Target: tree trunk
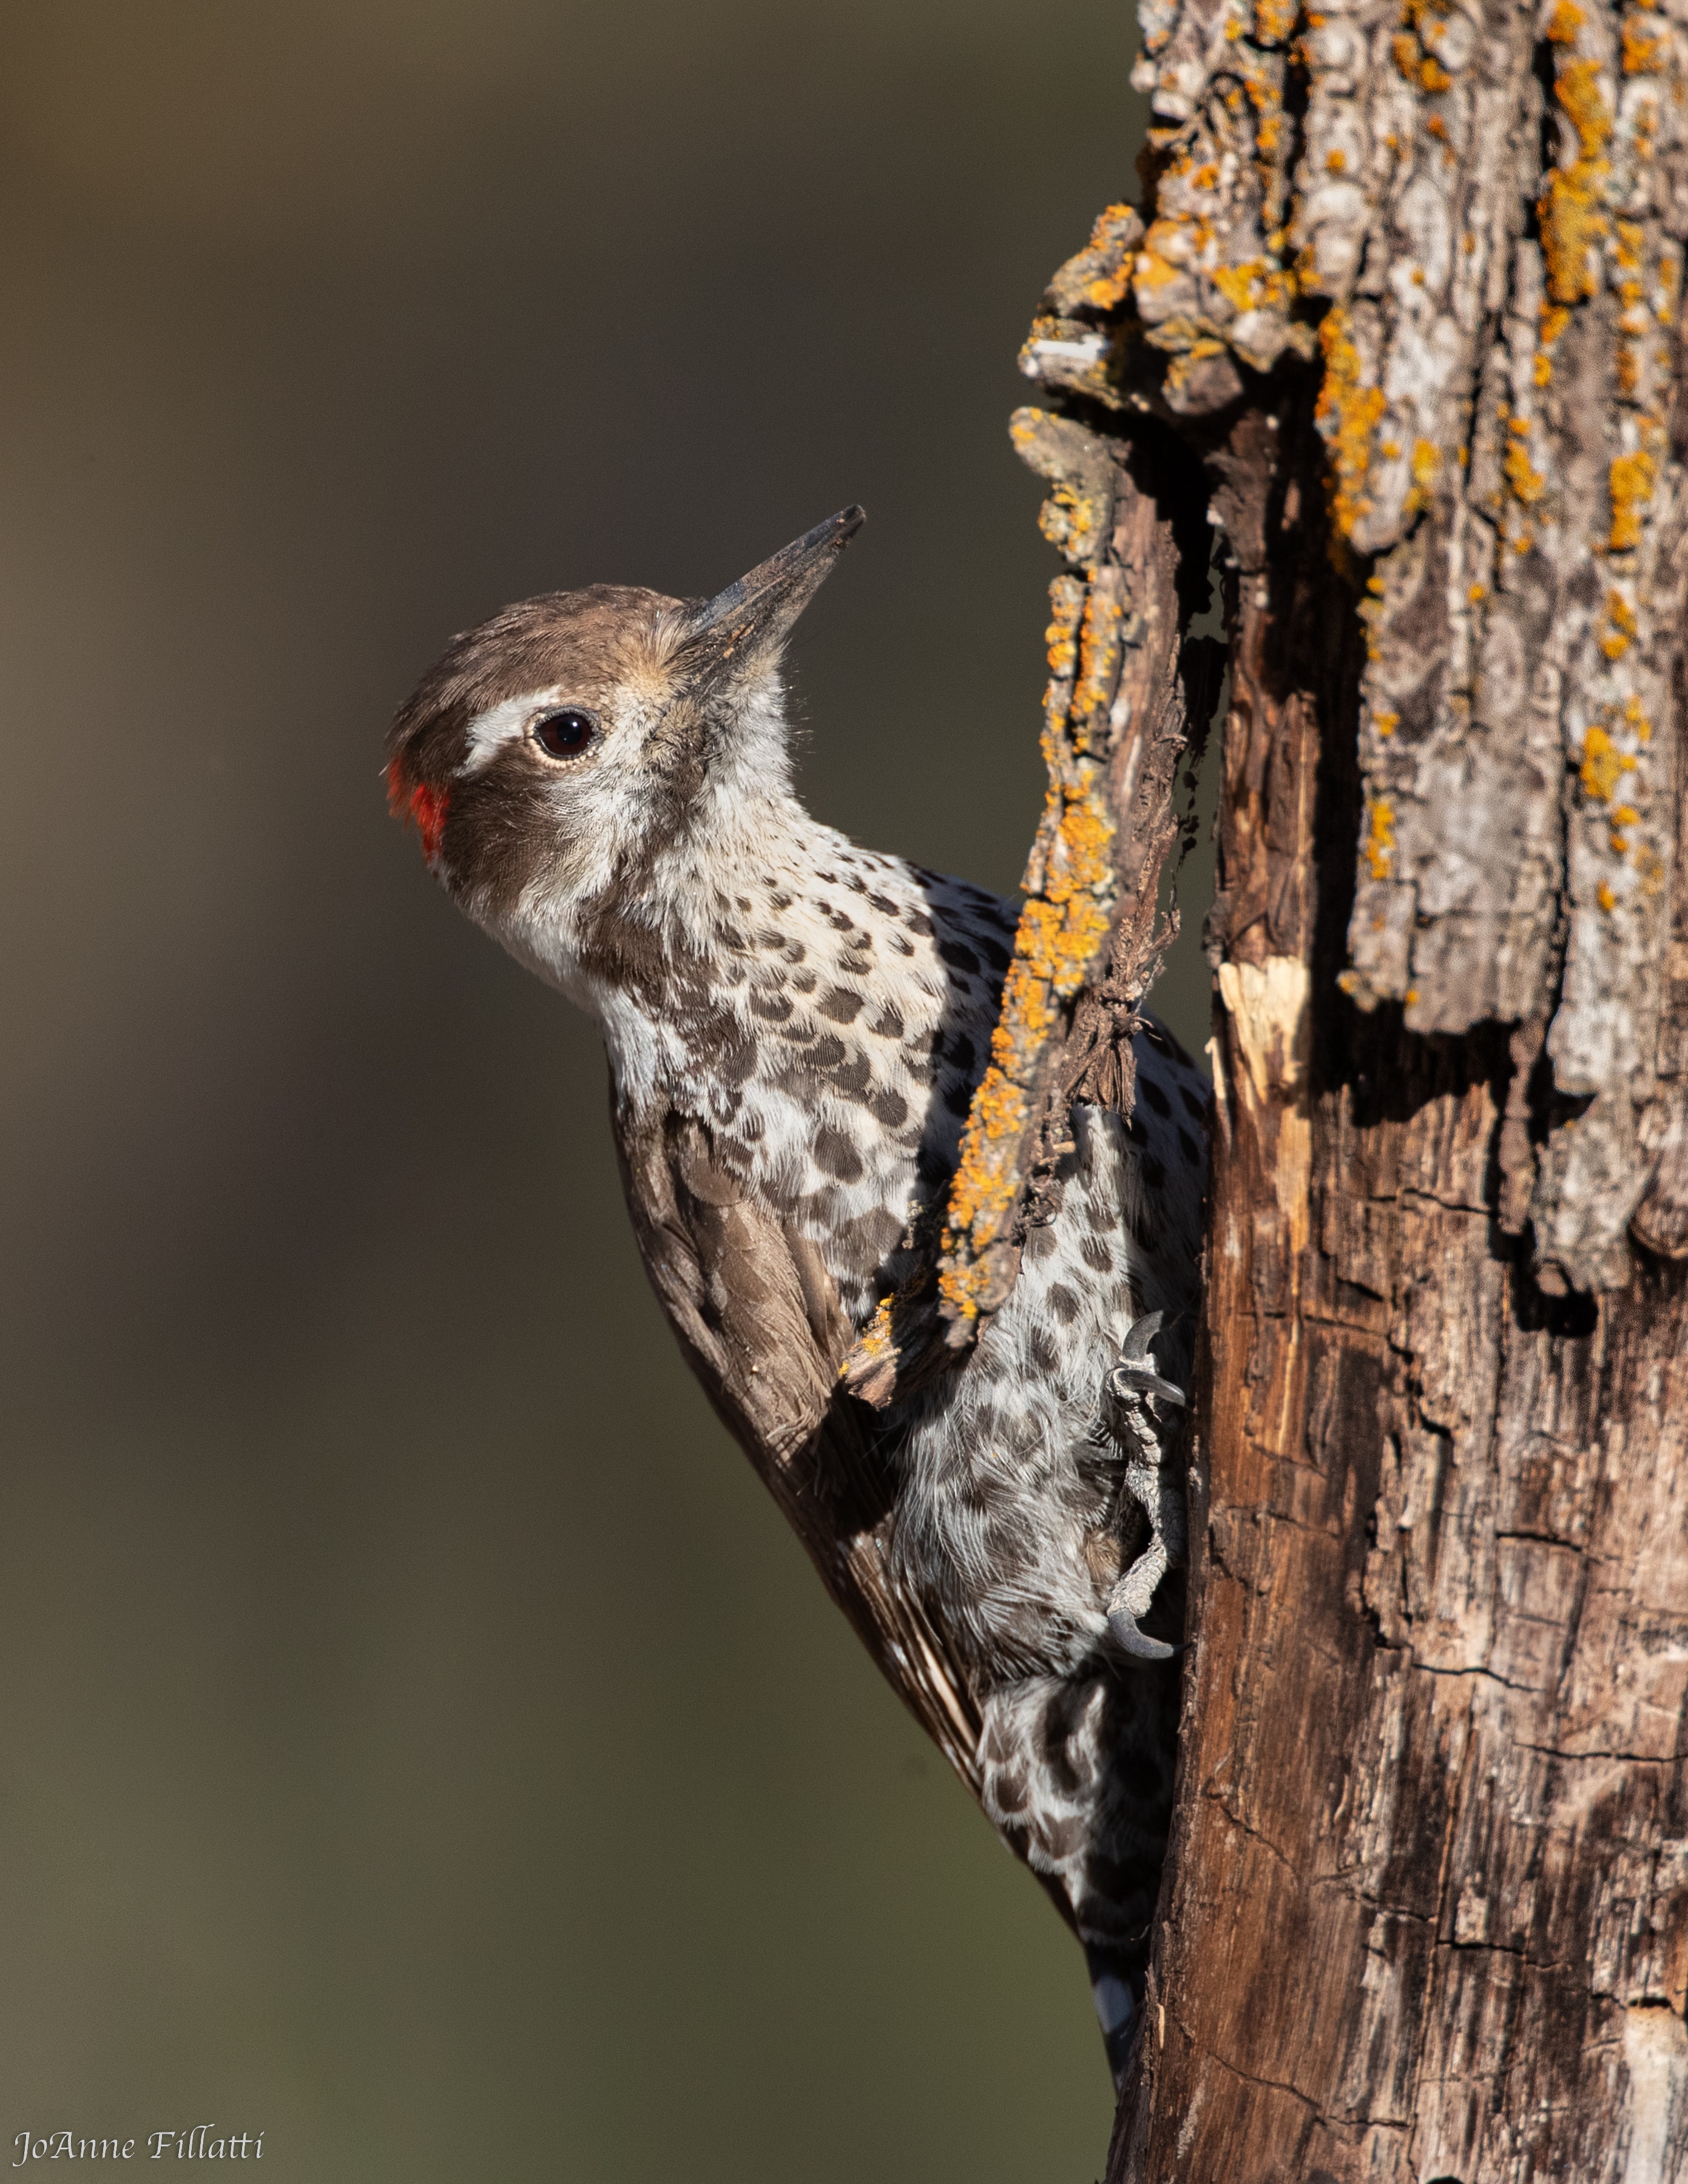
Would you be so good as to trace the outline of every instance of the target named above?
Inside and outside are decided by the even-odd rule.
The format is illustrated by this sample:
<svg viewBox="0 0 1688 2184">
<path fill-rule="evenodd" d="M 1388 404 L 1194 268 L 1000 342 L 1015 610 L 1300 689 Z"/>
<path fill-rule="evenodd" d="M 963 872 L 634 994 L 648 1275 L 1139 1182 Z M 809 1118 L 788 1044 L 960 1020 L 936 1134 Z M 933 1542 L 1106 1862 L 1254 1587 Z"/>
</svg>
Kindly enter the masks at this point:
<svg viewBox="0 0 1688 2184">
<path fill-rule="evenodd" d="M 1214 1135 L 1206 1301 L 1191 1464 L 1190 1633 L 1178 1808 L 1144 2036 L 1121 2102 L 1110 2179 L 1639 2180 L 1688 2176 L 1688 1810 L 1682 1764 L 1688 1625 L 1688 870 L 1680 777 L 1685 506 L 1680 388 L 1682 239 L 1688 230 L 1688 47 L 1665 13 L 1562 0 L 1540 14 L 1501 0 L 1291 10 L 1273 0 L 1142 0 L 1154 120 L 1142 217 L 1116 206 L 1054 286 L 1022 361 L 1059 414 L 1127 450 L 1176 445 L 1203 463 L 1223 554 L 1232 682 L 1219 813 Z"/>
</svg>

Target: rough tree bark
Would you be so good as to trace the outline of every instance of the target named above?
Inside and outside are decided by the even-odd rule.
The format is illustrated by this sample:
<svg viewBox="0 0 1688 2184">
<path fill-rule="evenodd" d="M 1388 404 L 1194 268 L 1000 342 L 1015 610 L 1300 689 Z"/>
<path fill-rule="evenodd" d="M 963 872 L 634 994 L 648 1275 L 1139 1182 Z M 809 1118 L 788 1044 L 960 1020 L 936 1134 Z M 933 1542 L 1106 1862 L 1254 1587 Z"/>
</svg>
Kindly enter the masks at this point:
<svg viewBox="0 0 1688 2184">
<path fill-rule="evenodd" d="M 1681 769 L 1685 509 L 1681 265 L 1688 217 L 1688 9 L 1579 0 L 1334 0 L 1301 14 L 1279 0 L 1144 0 L 1140 86 L 1154 95 L 1143 209 L 1105 214 L 1084 277 L 1059 276 L 1022 360 L 1058 414 L 1128 449 L 1174 444 L 1203 465 L 1222 552 L 1232 682 L 1219 805 L 1220 891 L 1207 930 L 1217 993 L 1207 1303 L 1192 1457 L 1190 1633 L 1179 1801 L 1144 2042 L 1121 2102 L 1110 2179 L 1641 2180 L 1688 2176 L 1688 1809 L 1682 1766 L 1688 1605 L 1688 878 Z"/>
</svg>

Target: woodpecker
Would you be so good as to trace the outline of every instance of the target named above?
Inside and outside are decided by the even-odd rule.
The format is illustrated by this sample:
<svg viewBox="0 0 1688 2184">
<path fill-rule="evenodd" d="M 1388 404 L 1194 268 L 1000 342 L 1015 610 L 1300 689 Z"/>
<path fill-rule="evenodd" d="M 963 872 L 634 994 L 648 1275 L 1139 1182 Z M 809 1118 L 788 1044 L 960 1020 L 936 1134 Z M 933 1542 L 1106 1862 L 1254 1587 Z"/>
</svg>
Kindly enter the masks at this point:
<svg viewBox="0 0 1688 2184">
<path fill-rule="evenodd" d="M 629 1178 L 628 1145 L 683 1128 L 690 1186 L 758 1209 L 758 1252 L 790 1254 L 858 1332 L 908 1273 L 919 1217 L 942 1200 L 989 1046 L 1018 919 L 1015 905 L 987 891 L 860 846 L 811 817 L 793 792 L 781 660 L 788 632 L 864 517 L 848 508 L 703 603 L 605 584 L 526 599 L 453 640 L 394 721 L 387 768 L 393 810 L 415 826 L 427 864 L 460 907 L 510 953 L 597 1020 L 610 1061 L 613 1120 Z M 1178 1705 L 1177 1647 L 1142 1630 L 1157 1583 L 1182 1552 L 1181 1491 L 1171 1457 L 1198 1279 L 1206 1083 L 1165 1028 L 1151 1018 L 1137 1038 L 1134 1114 L 1077 1106 L 1053 1215 L 1028 1232 L 1018 1279 L 968 1360 L 881 1413 L 875 1431 L 894 1482 L 891 1566 L 965 1665 L 983 1724 L 977 1757 L 987 1814 L 1072 1912 L 1117 2075 L 1140 2007 L 1150 1924 L 1169 1823 Z"/>
</svg>

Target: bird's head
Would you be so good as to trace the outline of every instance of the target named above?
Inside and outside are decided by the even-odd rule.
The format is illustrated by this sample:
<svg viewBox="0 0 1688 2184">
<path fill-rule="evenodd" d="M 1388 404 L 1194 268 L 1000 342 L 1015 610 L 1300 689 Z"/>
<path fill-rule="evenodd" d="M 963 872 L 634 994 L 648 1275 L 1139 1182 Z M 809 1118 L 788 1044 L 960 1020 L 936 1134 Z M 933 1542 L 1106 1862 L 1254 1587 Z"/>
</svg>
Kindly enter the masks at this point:
<svg viewBox="0 0 1688 2184">
<path fill-rule="evenodd" d="M 707 602 L 676 600 L 644 589 L 605 586 L 528 599 L 455 638 L 396 718 L 389 739 L 387 775 L 392 810 L 415 825 L 427 862 L 462 907 L 523 958 L 554 977 L 609 927 L 656 923 L 688 872 L 707 870 L 713 851 L 730 860 L 741 833 L 790 794 L 779 659 L 790 629 L 864 518 L 855 506 L 831 517 Z"/>
</svg>

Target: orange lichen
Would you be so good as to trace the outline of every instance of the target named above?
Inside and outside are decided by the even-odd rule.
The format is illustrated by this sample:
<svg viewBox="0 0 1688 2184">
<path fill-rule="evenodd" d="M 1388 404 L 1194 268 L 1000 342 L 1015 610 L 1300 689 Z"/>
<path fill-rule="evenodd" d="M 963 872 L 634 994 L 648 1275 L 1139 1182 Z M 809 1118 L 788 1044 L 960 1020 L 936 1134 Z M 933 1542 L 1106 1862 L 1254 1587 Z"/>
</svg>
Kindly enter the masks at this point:
<svg viewBox="0 0 1688 2184">
<path fill-rule="evenodd" d="M 1349 310 L 1339 303 L 1329 311 L 1318 331 L 1326 369 L 1316 404 L 1316 420 L 1331 452 L 1333 476 L 1330 496 L 1331 512 L 1338 533 L 1351 540 L 1356 525 L 1372 506 L 1362 491 L 1368 468 L 1370 437 L 1385 411 L 1385 398 L 1380 388 L 1363 383 L 1362 357 L 1351 335 Z"/>
<path fill-rule="evenodd" d="M 888 1295 L 880 1301 L 872 1320 L 859 1338 L 858 1348 L 869 1360 L 878 1361 L 890 1355 L 895 1344 L 893 1326 L 894 1297 Z M 838 1366 L 838 1376 L 843 1379 L 850 1371 L 854 1361 L 847 1357 Z"/>
<path fill-rule="evenodd" d="M 1435 443 L 1421 437 L 1415 441 L 1411 462 L 1411 469 L 1415 494 L 1420 505 L 1427 504 L 1440 468 L 1440 454 Z"/>
<path fill-rule="evenodd" d="M 1602 649 L 1607 657 L 1613 660 L 1622 656 L 1638 631 L 1635 613 L 1621 593 L 1614 590 L 1609 593 L 1607 602 L 1607 616 L 1611 627 L 1601 640 Z"/>
<path fill-rule="evenodd" d="M 1100 310 L 1112 310 L 1124 302 L 1130 292 L 1131 265 L 1129 255 L 1122 254 L 1113 272 L 1098 274 L 1086 283 L 1084 291 L 1084 302 Z M 1108 205 L 1093 224 L 1089 248 L 1100 251 L 1117 244 L 1122 232 L 1135 232 L 1136 209 L 1123 202 Z"/>
<path fill-rule="evenodd" d="M 1239 313 L 1262 308 L 1286 309 L 1291 299 L 1291 287 L 1284 273 L 1264 259 L 1255 259 L 1234 265 L 1213 266 L 1207 277 Z"/>
<path fill-rule="evenodd" d="M 1602 911 L 1609 913 L 1616 907 L 1616 897 L 1607 883 L 1602 879 L 1596 889 L 1596 899 Z"/>
<path fill-rule="evenodd" d="M 1663 37 L 1658 31 L 1650 34 L 1643 29 L 1640 21 L 1633 17 L 1624 22 L 1622 32 L 1622 64 L 1624 73 L 1633 75 L 1664 73 L 1666 64 L 1663 53 Z"/>
<path fill-rule="evenodd" d="M 1124 610 L 1117 601 L 1093 586 L 1087 593 L 1078 633 L 1077 678 L 1072 702 L 1075 745 L 1081 749 L 1089 747 L 1085 727 L 1106 704 L 1114 686 L 1122 644 Z"/>
<path fill-rule="evenodd" d="M 1546 485 L 1546 477 L 1531 465 L 1524 441 L 1521 438 L 1514 440 L 1507 450 L 1502 467 L 1515 499 L 1526 506 L 1532 505 L 1541 498 Z"/>
<path fill-rule="evenodd" d="M 1178 232 L 1174 222 L 1157 220 L 1147 232 L 1143 248 L 1134 260 L 1133 281 L 1151 291 L 1167 285 L 1182 277 L 1180 269 L 1168 259 L 1159 245 L 1165 242 Z"/>
<path fill-rule="evenodd" d="M 1389 876 L 1396 845 L 1393 807 L 1385 799 L 1375 799 L 1369 806 L 1369 830 L 1361 846 L 1373 880 L 1383 880 Z"/>
<path fill-rule="evenodd" d="M 1634 770 L 1636 762 L 1634 757 L 1619 750 L 1605 728 L 1596 723 L 1586 730 L 1583 742 L 1579 777 L 1583 791 L 1591 800 L 1602 803 L 1609 801 L 1624 772 Z"/>
<path fill-rule="evenodd" d="M 1116 831 L 1100 800 L 1099 766 L 1081 758 L 1072 776 L 1057 777 L 1059 754 L 1052 728 L 1045 734 L 1052 776 L 1031 872 L 1042 883 L 1022 909 L 987 1069 L 972 1101 L 950 1197 L 942 1248 L 951 1257 L 964 1243 L 975 1256 L 972 1262 L 946 1268 L 939 1279 L 941 1295 L 966 1318 L 976 1317 L 987 1277 L 976 1257 L 994 1240 L 1018 1192 L 1015 1156 L 1033 1111 L 1028 1083 L 1043 1040 L 1057 1023 L 1056 1003 L 1076 994 L 1106 939 L 1114 883 L 1109 850 Z M 1087 603 L 1078 646 L 1082 677 L 1086 652 L 1107 616 L 1095 611 L 1094 595 Z M 1078 620 L 1075 600 L 1072 617 L 1059 614 L 1053 627 L 1064 652 Z"/>
<path fill-rule="evenodd" d="M 1375 716 L 1374 725 L 1377 733 L 1381 738 L 1387 739 L 1393 736 L 1399 722 L 1398 713 L 1390 710 L 1380 712 Z"/>
<path fill-rule="evenodd" d="M 1578 55 L 1559 61 L 1554 95 L 1576 136 L 1578 151 L 1570 164 L 1553 170 L 1546 179 L 1537 203 L 1549 294 L 1559 304 L 1584 302 L 1596 293 L 1596 271 L 1591 253 L 1609 228 L 1602 203 L 1611 167 L 1605 153 L 1613 120 L 1601 88 L 1599 63 Z M 1548 36 L 1562 45 L 1572 43 L 1583 16 L 1569 0 L 1560 0 L 1548 26 Z"/>
<path fill-rule="evenodd" d="M 1656 467 L 1652 455 L 1643 448 L 1630 454 L 1614 458 L 1610 465 L 1609 484 L 1613 508 L 1612 524 L 1607 545 L 1613 552 L 1633 550 L 1641 541 L 1642 510 L 1652 498 Z"/>
<path fill-rule="evenodd" d="M 1421 62 L 1418 72 L 1423 88 L 1428 92 L 1435 94 L 1445 92 L 1451 87 L 1454 78 L 1433 56 L 1426 55 Z"/>
</svg>

